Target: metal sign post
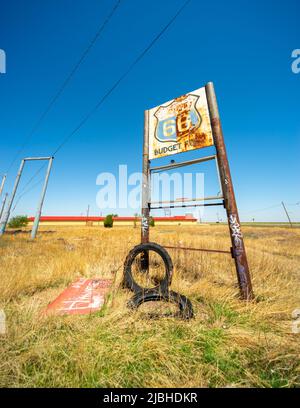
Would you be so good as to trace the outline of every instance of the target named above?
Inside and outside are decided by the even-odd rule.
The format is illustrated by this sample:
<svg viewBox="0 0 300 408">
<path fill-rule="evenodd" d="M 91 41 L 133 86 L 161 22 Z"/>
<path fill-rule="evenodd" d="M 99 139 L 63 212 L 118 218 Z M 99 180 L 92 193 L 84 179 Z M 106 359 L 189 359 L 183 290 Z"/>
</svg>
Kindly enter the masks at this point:
<svg viewBox="0 0 300 408">
<path fill-rule="evenodd" d="M 149 242 L 149 218 L 151 209 L 182 208 L 186 207 L 215 206 L 221 205 L 225 207 L 228 219 L 229 229 L 232 245 L 231 251 L 191 248 L 186 248 L 170 246 L 165 248 L 197 251 L 218 252 L 225 254 L 231 254 L 234 259 L 241 296 L 244 300 L 250 300 L 254 297 L 246 254 L 229 167 L 214 88 L 212 83 L 208 83 L 206 86 L 149 110 L 145 111 L 143 158 L 142 210 L 141 242 L 145 243 Z M 157 203 L 151 201 L 150 176 L 153 173 L 199 163 L 215 159 L 220 192 L 217 196 L 183 199 L 181 205 L 175 205 L 177 201 L 172 200 Z M 188 151 L 204 148 L 215 145 L 216 154 L 201 158 L 177 163 L 173 161 L 169 164 L 150 168 L 150 159 L 154 159 Z M 142 259 L 143 270 L 147 270 L 149 263 L 149 254 L 145 253 Z M 214 201 L 208 203 L 209 199 Z"/>
<path fill-rule="evenodd" d="M 232 245 L 232 254 L 235 261 L 237 276 L 242 297 L 249 300 L 253 298 L 253 294 L 251 281 L 247 259 L 240 223 L 235 197 L 230 171 L 223 135 L 216 97 L 212 81 L 205 86 L 213 134 L 216 150 L 221 182 L 225 203 Z"/>
<path fill-rule="evenodd" d="M 141 233 L 141 242 L 145 243 L 149 242 L 149 221 L 150 209 L 149 205 L 150 189 L 150 174 L 149 151 L 149 112 L 145 110 L 144 117 L 144 132 L 143 153 L 143 157 L 142 174 L 143 178 L 142 183 L 142 210 Z M 141 258 L 141 266 L 143 271 L 147 271 L 149 267 L 149 252 L 143 252 Z"/>
</svg>

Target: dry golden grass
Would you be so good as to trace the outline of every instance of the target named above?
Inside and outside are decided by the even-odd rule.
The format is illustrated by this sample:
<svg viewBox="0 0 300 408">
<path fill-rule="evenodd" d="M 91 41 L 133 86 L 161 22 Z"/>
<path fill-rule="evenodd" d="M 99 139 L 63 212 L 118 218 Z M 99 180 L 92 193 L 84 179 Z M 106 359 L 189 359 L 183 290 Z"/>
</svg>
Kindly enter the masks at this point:
<svg viewBox="0 0 300 408">
<path fill-rule="evenodd" d="M 195 318 L 188 322 L 172 317 L 154 317 L 152 311 L 159 307 L 155 303 L 150 309 L 143 306 L 136 312 L 130 311 L 125 305 L 131 294 L 120 288 L 123 262 L 129 250 L 139 242 L 139 228 L 121 227 L 106 229 L 100 227 L 56 227 L 54 233 L 41 233 L 36 241 L 30 241 L 28 235 L 6 236 L 0 240 L 0 308 L 6 310 L 8 333 L 0 338 L 0 387 L 160 387 L 206 386 L 215 387 L 233 386 L 244 387 L 287 387 L 300 386 L 300 334 L 292 334 L 292 310 L 300 307 L 300 229 L 273 227 L 248 227 L 243 228 L 256 298 L 254 302 L 246 303 L 239 300 L 233 260 L 227 255 L 169 250 L 175 267 L 172 289 L 189 296 L 194 306 Z M 87 316 L 44 317 L 40 312 L 71 282 L 79 276 L 94 277 L 114 277 L 115 284 L 105 306 L 100 312 Z M 151 240 L 161 244 L 181 244 L 185 246 L 228 249 L 230 245 L 227 227 L 222 225 L 204 226 L 157 226 L 151 229 Z"/>
</svg>

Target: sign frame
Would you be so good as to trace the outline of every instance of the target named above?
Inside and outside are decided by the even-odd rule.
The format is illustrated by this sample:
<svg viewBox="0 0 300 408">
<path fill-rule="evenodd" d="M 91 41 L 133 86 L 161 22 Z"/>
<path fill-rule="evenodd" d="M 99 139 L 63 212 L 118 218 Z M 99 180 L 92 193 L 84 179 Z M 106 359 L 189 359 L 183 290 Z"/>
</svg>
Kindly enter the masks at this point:
<svg viewBox="0 0 300 408">
<path fill-rule="evenodd" d="M 216 161 L 223 194 L 223 204 L 226 210 L 229 232 L 231 240 L 231 245 L 230 252 L 235 264 L 237 277 L 241 298 L 245 300 L 252 300 L 254 296 L 249 268 L 247 258 L 239 217 L 233 186 L 225 144 L 214 86 L 212 82 L 205 84 L 205 91 L 208 108 L 213 140 L 216 152 Z M 151 171 L 149 155 L 149 130 L 150 110 L 144 111 L 144 130 L 143 153 L 143 171 L 142 194 L 142 212 L 141 235 L 141 242 L 145 243 L 149 242 L 149 220 L 151 208 L 154 209 L 151 205 L 151 196 L 150 181 Z M 142 269 L 147 270 L 149 266 L 149 254 L 145 251 L 142 255 Z M 206 204 L 203 197 L 204 203 L 199 205 L 220 205 L 220 203 Z M 181 163 L 181 166 L 190 164 L 190 161 Z M 172 168 L 172 165 L 162 167 Z"/>
</svg>

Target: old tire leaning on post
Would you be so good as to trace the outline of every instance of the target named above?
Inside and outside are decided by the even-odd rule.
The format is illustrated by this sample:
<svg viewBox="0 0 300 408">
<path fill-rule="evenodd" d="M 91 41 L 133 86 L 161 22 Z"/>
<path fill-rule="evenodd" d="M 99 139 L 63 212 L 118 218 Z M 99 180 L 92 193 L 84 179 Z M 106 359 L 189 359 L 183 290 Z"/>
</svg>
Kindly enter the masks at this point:
<svg viewBox="0 0 300 408">
<path fill-rule="evenodd" d="M 179 309 L 179 314 L 182 319 L 188 320 L 194 317 L 194 315 L 191 301 L 187 297 L 176 292 L 172 291 L 161 293 L 154 289 L 146 290 L 137 293 L 129 300 L 128 305 L 131 309 L 136 309 L 142 304 L 146 302 L 153 301 L 164 301 L 173 303 L 178 305 Z"/>
<path fill-rule="evenodd" d="M 159 285 L 158 285 L 150 289 L 163 293 L 167 293 L 172 280 L 173 270 L 173 264 L 171 259 L 167 251 L 161 246 L 152 242 L 141 244 L 134 247 L 128 254 L 125 261 L 124 266 L 124 271 L 123 286 L 137 293 L 142 292 L 149 289 L 142 288 L 133 278 L 132 273 L 132 265 L 136 257 L 140 254 L 144 252 L 152 250 L 162 257 L 165 267 L 165 275 L 164 279 L 160 281 Z"/>
</svg>

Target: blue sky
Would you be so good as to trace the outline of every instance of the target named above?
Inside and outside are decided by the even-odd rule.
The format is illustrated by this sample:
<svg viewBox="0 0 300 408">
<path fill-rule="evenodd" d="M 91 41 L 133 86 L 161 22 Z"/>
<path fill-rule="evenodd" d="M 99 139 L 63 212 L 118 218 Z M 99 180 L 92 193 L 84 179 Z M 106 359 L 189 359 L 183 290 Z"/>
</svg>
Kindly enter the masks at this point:
<svg viewBox="0 0 300 408">
<path fill-rule="evenodd" d="M 300 75 L 291 71 L 293 49 L 300 48 L 299 1 L 225 1 L 206 2 L 192 0 L 175 22 L 100 108 L 56 156 L 43 211 L 44 215 L 69 215 L 85 213 L 88 203 L 92 215 L 100 214 L 95 199 L 100 187 L 96 185 L 97 175 L 102 172 L 117 173 L 119 164 L 128 164 L 128 172 L 140 171 L 143 130 L 143 111 L 213 81 L 216 88 L 225 138 L 237 200 L 242 220 L 284 221 L 285 216 L 279 204 L 282 200 L 286 202 L 294 220 L 300 220 L 300 205 L 289 205 L 300 201 L 299 178 L 300 125 L 299 116 Z M 115 0 L 50 0 L 41 2 L 36 0 L 0 1 L 0 49 L 5 50 L 7 58 L 7 74 L 0 74 L 0 173 L 5 173 L 12 159 L 29 134 L 31 129 L 115 4 Z M 50 155 L 65 136 L 69 134 L 147 45 L 182 4 L 184 0 L 122 0 L 120 6 L 66 89 L 20 156 Z M 41 184 L 22 197 L 14 212 L 34 215 Z M 205 191 L 213 190 L 214 176 L 212 169 L 198 166 L 197 171 L 205 171 Z M 36 169 L 37 164 L 31 164 L 25 170 L 20 186 L 20 192 Z M 6 190 L 10 192 L 19 164 L 19 159 L 8 174 Z M 217 211 L 224 218 L 222 209 L 205 211 L 205 220 L 215 220 Z M 210 153 L 205 150 L 184 154 L 184 159 Z M 116 210 L 120 214 L 132 214 L 132 210 Z"/>
</svg>

